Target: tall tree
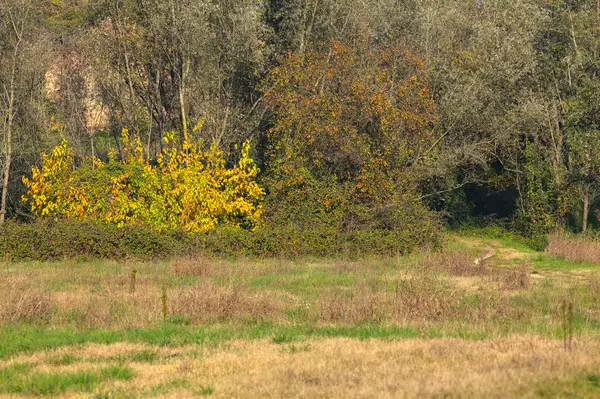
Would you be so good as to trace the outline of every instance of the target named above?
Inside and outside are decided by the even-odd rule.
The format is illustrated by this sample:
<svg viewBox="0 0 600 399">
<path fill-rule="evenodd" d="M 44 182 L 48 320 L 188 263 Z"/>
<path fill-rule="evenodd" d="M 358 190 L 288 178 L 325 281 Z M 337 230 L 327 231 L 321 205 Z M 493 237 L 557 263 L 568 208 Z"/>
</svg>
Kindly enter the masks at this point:
<svg viewBox="0 0 600 399">
<path fill-rule="evenodd" d="M 32 0 L 0 0 L 0 57 L 3 61 L 0 65 L 0 116 L 2 123 L 2 186 L 0 205 L 0 224 L 5 221 L 8 207 L 9 191 L 13 183 L 12 172 L 15 164 L 17 148 L 23 151 L 23 141 L 33 138 L 26 133 L 34 134 L 36 124 L 44 124 L 34 115 L 40 104 L 45 67 L 41 53 L 44 43 L 40 20 L 40 8 L 38 3 Z"/>
<path fill-rule="evenodd" d="M 543 105 L 540 109 L 542 116 L 536 119 L 547 123 L 540 123 L 541 130 L 535 139 L 538 151 L 547 155 L 552 172 L 558 200 L 557 208 L 562 213 L 580 214 L 580 226 L 583 231 L 587 230 L 588 217 L 595 200 L 600 193 L 600 165 L 596 160 L 600 144 L 600 122 L 598 118 L 600 94 L 599 74 L 600 64 L 599 9 L 596 0 L 578 2 L 558 1 L 549 2 L 543 6 L 547 16 L 544 22 L 539 25 L 538 38 L 535 46 L 538 60 L 535 76 L 537 95 Z"/>
<path fill-rule="evenodd" d="M 365 47 L 358 49 L 333 41 L 328 50 L 307 52 L 289 56 L 283 64 L 272 71 L 265 96 L 268 104 L 276 114 L 276 123 L 268 133 L 272 148 L 270 170 L 282 180 L 273 186 L 273 193 L 294 196 L 294 188 L 290 193 L 285 190 L 305 184 L 304 180 L 316 179 L 325 182 L 330 182 L 344 193 L 344 200 L 369 206 L 393 205 L 406 198 L 415 197 L 417 185 L 427 167 L 430 156 L 429 150 L 434 141 L 433 128 L 437 120 L 435 106 L 429 90 L 427 75 L 422 61 L 401 45 Z"/>
<path fill-rule="evenodd" d="M 147 138 L 147 153 L 156 153 L 160 148 L 161 132 L 173 130 L 183 133 L 204 122 L 198 134 L 207 141 L 217 141 L 226 147 L 249 137 L 257 127 L 260 116 L 257 105 L 256 83 L 261 77 L 266 54 L 264 38 L 266 32 L 259 3 L 249 0 L 176 1 L 142 0 L 108 0 L 105 4 L 105 17 L 89 35 L 89 41 L 94 49 L 95 70 L 98 74 L 96 79 L 105 103 L 109 105 L 115 126 L 116 135 L 124 124 Z"/>
</svg>

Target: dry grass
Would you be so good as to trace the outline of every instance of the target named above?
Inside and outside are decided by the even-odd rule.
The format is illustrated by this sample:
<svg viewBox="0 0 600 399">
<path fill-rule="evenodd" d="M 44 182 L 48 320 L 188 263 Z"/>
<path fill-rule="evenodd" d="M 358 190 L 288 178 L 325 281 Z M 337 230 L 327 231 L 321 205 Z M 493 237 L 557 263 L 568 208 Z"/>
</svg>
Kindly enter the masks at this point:
<svg viewBox="0 0 600 399">
<path fill-rule="evenodd" d="M 167 317 L 197 324 L 256 321 L 285 322 L 289 312 L 304 314 L 299 321 L 311 323 L 354 325 L 360 323 L 430 323 L 449 321 L 477 322 L 491 316 L 516 317 L 519 321 L 531 317 L 531 310 L 517 310 L 514 305 L 507 304 L 507 292 L 529 290 L 533 288 L 529 275 L 524 270 L 494 269 L 483 263 L 475 264 L 470 252 L 431 252 L 411 262 L 408 267 L 381 268 L 369 262 L 308 263 L 292 266 L 289 262 L 275 261 L 264 263 L 256 261 L 239 261 L 234 263 L 208 258 L 184 258 L 165 264 L 142 264 L 121 266 L 111 263 L 102 268 L 78 265 L 27 268 L 6 273 L 0 287 L 6 296 L 0 305 L 0 322 L 41 322 L 56 325 L 72 325 L 79 328 L 120 328 L 153 326 L 162 323 L 162 286 L 167 286 Z M 137 269 L 135 291 L 131 292 L 131 272 Z M 44 292 L 31 286 L 47 287 Z"/>
<path fill-rule="evenodd" d="M 381 322 L 389 318 L 390 311 L 389 302 L 389 297 L 383 293 L 375 293 L 371 291 L 365 286 L 361 286 L 356 289 L 351 291 L 338 290 L 317 300 L 316 307 L 318 320 L 327 323 L 336 323 L 353 324 L 365 322 Z"/>
<path fill-rule="evenodd" d="M 170 264 L 171 273 L 178 277 L 185 277 L 192 276 L 205 277 L 211 275 L 212 265 L 217 261 L 204 257 L 196 256 L 194 257 L 187 257 L 173 260 Z"/>
<path fill-rule="evenodd" d="M 32 288 L 14 288 L 3 291 L 3 297 L 0 297 L 0 321 L 14 323 L 24 321 L 26 322 L 31 321 L 45 320 L 49 319 L 52 313 L 52 304 L 50 296 L 41 292 L 40 290 Z"/>
<path fill-rule="evenodd" d="M 482 276 L 489 274 L 489 270 L 483 262 L 476 263 L 472 254 L 462 251 L 457 251 L 451 252 L 444 251 L 440 252 L 431 253 L 424 257 L 422 261 L 422 268 L 428 271 L 437 271 L 446 273 L 453 276 L 461 276 L 465 277 Z"/>
<path fill-rule="evenodd" d="M 250 294 L 242 285 L 234 284 L 227 287 L 219 287 L 211 283 L 205 283 L 195 287 L 178 290 L 171 295 L 170 310 L 172 314 L 190 317 L 193 322 L 200 323 L 237 319 L 242 320 L 274 320 L 282 315 L 282 306 L 274 295 L 267 293 L 258 293 Z"/>
<path fill-rule="evenodd" d="M 319 298 L 316 303 L 316 318 L 319 322 L 353 324 L 368 322 L 373 323 L 432 323 L 457 320 L 472 323 L 483 321 L 492 317 L 501 317 L 516 320 L 529 320 L 533 315 L 532 309 L 523 309 L 510 302 L 510 295 L 517 290 L 524 292 L 531 288 L 531 278 L 525 270 L 497 270 L 467 265 L 476 271 L 467 270 L 461 266 L 450 269 L 443 264 L 443 271 L 457 272 L 458 276 L 447 278 L 436 275 L 429 270 L 440 270 L 440 264 L 428 261 L 420 264 L 425 267 L 418 272 L 403 276 L 396 281 L 394 293 L 382 287 L 374 287 L 361 283 L 349 288 L 335 290 Z M 472 286 L 465 288 L 461 287 L 466 277 Z"/>
<path fill-rule="evenodd" d="M 64 349 L 49 356 L 43 353 L 20 357 L 14 361 L 36 363 L 36 371 L 70 370 L 75 371 L 113 362 L 118 359 L 134 369 L 137 374 L 132 380 L 105 384 L 99 392 L 106 396 L 141 396 L 151 394 L 167 397 L 192 397 L 206 393 L 209 386 L 214 397 L 243 398 L 299 397 L 308 398 L 424 397 L 428 398 L 451 397 L 481 397 L 492 398 L 541 396 L 545 392 L 547 397 L 592 397 L 599 391 L 588 379 L 598 374 L 600 363 L 600 348 L 597 342 L 581 340 L 577 342 L 572 352 L 564 353 L 561 340 L 550 340 L 527 336 L 516 336 L 497 340 L 469 341 L 457 339 L 412 340 L 393 342 L 329 339 L 300 343 L 279 345 L 269 341 L 233 342 L 226 347 L 207 350 L 198 347 L 164 348 L 128 344 L 100 345 Z M 57 356 L 72 356 L 76 363 L 58 367 L 52 359 Z M 156 360 L 151 362 L 135 361 L 137 353 L 156 353 Z"/>
<path fill-rule="evenodd" d="M 283 354 L 271 345 L 261 343 L 235 345 L 234 350 L 219 352 L 207 358 L 199 375 L 201 380 L 212 381 L 217 397 L 459 397 L 506 397 L 507 393 L 535 393 L 537 383 L 568 377 L 579 372 L 590 372 L 597 369 L 600 361 L 593 356 L 599 354 L 597 344 L 590 342 L 577 348 L 575 352 L 566 357 L 560 350 L 560 341 L 543 341 L 526 336 L 505 340 L 481 342 L 467 342 L 460 340 L 417 340 L 388 343 L 372 341 L 365 342 L 343 339 L 309 343 L 311 350 L 291 355 Z"/>
<path fill-rule="evenodd" d="M 593 278 L 589 280 L 589 285 L 590 295 L 593 301 L 597 303 L 600 303 L 600 282 L 597 278 Z"/>
<path fill-rule="evenodd" d="M 392 314 L 399 320 L 436 320 L 449 319 L 458 317 L 461 311 L 459 304 L 459 299 L 456 290 L 449 290 L 448 287 L 444 287 L 443 282 L 427 273 L 422 273 L 414 278 L 402 281 L 398 281 L 394 298 Z"/>
<path fill-rule="evenodd" d="M 147 329 L 157 335 L 147 342 L 163 342 L 163 334 L 205 331 L 225 336 L 203 346 L 153 347 L 139 344 L 87 345 L 31 354 L 0 362 L 0 369 L 14 361 L 33 363 L 32 372 L 42 372 L 90 370 L 117 362 L 135 368 L 136 376 L 130 381 L 108 381 L 93 395 L 114 397 L 149 396 L 193 397 L 211 393 L 218 397 L 470 397 L 545 396 L 588 397 L 594 388 L 585 378 L 600 373 L 600 345 L 591 338 L 597 337 L 600 320 L 600 283 L 591 275 L 562 284 L 562 280 L 532 279 L 527 270 L 497 258 L 476 264 L 474 253 L 457 250 L 423 254 L 408 258 L 343 261 L 238 260 L 234 262 L 208 258 L 185 258 L 166 263 L 120 264 L 113 262 L 81 264 L 73 262 L 13 265 L 0 270 L 0 327 L 8 323 L 31 323 L 55 326 L 117 330 L 130 327 L 141 328 L 162 326 L 162 288 L 167 287 L 167 328 Z M 577 319 L 573 352 L 564 354 L 561 341 L 541 337 L 556 337 L 561 325 L 560 301 L 571 294 Z M 315 340 L 316 335 L 364 337 L 364 341 L 340 338 Z M 367 340 L 375 336 L 390 340 L 415 336 L 437 338 L 383 341 Z M 130 289 L 133 269 L 137 270 L 135 293 Z M 441 338 L 460 336 L 480 338 L 476 340 Z M 250 341 L 228 341 L 240 336 Z M 192 327 L 176 326 L 191 323 Z"/>
<path fill-rule="evenodd" d="M 572 237 L 562 234 L 552 234 L 549 238 L 549 243 L 546 252 L 551 255 L 561 257 L 567 260 L 577 262 L 581 262 L 600 263 L 600 239 L 596 239 L 588 237 Z"/>
<path fill-rule="evenodd" d="M 401 259 L 324 262 L 294 262 L 287 260 L 239 260 L 234 262 L 208 258 L 184 258 L 167 263 L 121 264 L 113 262 L 94 264 L 65 263 L 14 265 L 1 271 L 0 288 L 0 322 L 30 322 L 56 326 L 72 326 L 78 328 L 142 328 L 158 326 L 164 322 L 162 311 L 162 287 L 167 286 L 167 322 L 199 324 L 224 323 L 237 324 L 255 321 L 309 325 L 406 324 L 419 328 L 442 328 L 449 323 L 462 324 L 474 329 L 496 331 L 499 323 L 513 331 L 529 331 L 529 325 L 534 322 L 555 325 L 554 316 L 547 313 L 549 304 L 560 303 L 564 294 L 559 286 L 549 290 L 541 279 L 532 280 L 528 272 L 513 265 L 498 267 L 490 261 L 474 264 L 474 254 L 466 251 L 445 251 Z M 577 312 L 590 317 L 590 325 L 600 318 L 600 289 L 594 280 L 573 281 L 585 294 L 577 302 Z M 137 269 L 135 292 L 131 292 L 131 273 Z"/>
<path fill-rule="evenodd" d="M 506 271 L 497 275 L 499 280 L 503 282 L 505 289 L 509 290 L 513 290 L 528 289 L 531 284 L 531 277 L 529 273 L 524 269 L 517 270 L 512 270 Z"/>
</svg>

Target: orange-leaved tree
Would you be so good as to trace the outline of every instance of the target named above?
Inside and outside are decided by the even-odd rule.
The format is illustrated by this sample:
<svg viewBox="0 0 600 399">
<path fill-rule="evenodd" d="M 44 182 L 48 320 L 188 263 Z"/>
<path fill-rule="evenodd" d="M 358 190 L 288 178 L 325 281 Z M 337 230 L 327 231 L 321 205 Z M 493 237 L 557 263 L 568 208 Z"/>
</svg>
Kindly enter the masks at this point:
<svg viewBox="0 0 600 399">
<path fill-rule="evenodd" d="M 275 121 L 268 133 L 270 149 L 269 173 L 272 177 L 269 190 L 274 194 L 300 197 L 299 192 L 311 186 L 308 181 L 326 181 L 338 188 L 335 194 L 328 190 L 316 199 L 326 207 L 335 201 L 378 206 L 405 200 L 416 192 L 416 185 L 422 173 L 434 142 L 433 128 L 437 121 L 436 108 L 430 89 L 424 61 L 399 44 L 392 46 L 375 46 L 359 49 L 338 42 L 334 42 L 317 51 L 289 55 L 280 66 L 273 69 L 266 84 L 265 99 L 275 116 Z"/>
</svg>

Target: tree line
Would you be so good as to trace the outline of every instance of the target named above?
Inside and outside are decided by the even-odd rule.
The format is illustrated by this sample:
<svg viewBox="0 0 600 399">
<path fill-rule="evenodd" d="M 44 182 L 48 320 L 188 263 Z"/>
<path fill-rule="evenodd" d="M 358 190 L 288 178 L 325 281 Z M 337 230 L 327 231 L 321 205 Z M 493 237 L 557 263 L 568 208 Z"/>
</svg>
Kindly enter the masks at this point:
<svg viewBox="0 0 600 399">
<path fill-rule="evenodd" d="M 600 0 L 263 0 L 0 0 L 0 113 L 2 140 L 0 159 L 2 192 L 0 219 L 32 219 L 31 209 L 22 201 L 33 166 L 41 164 L 41 154 L 68 140 L 75 165 L 96 157 L 106 160 L 110 152 L 122 157 L 124 127 L 135 136 L 149 165 L 165 151 L 164 133 L 176 131 L 181 143 L 189 136 L 200 146 L 218 146 L 231 166 L 240 161 L 237 146 L 249 140 L 252 158 L 261 171 L 257 179 L 266 192 L 265 216 L 276 223 L 300 226 L 333 225 L 339 230 L 406 228 L 407 220 L 434 223 L 440 216 L 450 223 L 462 223 L 486 217 L 507 220 L 513 228 L 528 236 L 539 235 L 559 226 L 582 232 L 597 221 L 595 212 L 600 198 L 600 79 Z"/>
</svg>

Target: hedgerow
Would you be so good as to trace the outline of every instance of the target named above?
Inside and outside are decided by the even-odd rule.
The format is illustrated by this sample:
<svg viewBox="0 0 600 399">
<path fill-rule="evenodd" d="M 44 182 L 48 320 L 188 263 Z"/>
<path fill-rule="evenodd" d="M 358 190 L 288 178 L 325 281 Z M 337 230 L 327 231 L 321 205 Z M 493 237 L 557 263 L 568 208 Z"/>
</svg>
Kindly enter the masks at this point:
<svg viewBox="0 0 600 399">
<path fill-rule="evenodd" d="M 173 230 L 159 230 L 141 225 L 118 225 L 104 221 L 65 219 L 40 219 L 32 223 L 20 223 L 9 221 L 0 227 L 0 257 L 6 260 L 18 261 L 29 260 L 49 261 L 68 259 L 91 259 L 95 258 L 121 260 L 129 258 L 140 259 L 163 259 L 196 254 L 209 254 L 232 257 L 299 257 L 303 256 L 360 258 L 371 255 L 391 255 L 408 253 L 417 247 L 425 245 L 437 245 L 441 242 L 438 230 L 433 223 L 429 229 L 420 230 L 411 228 L 390 230 L 382 229 L 352 231 L 344 233 L 334 227 L 318 226 L 311 228 L 301 228 L 292 225 L 280 226 L 266 224 L 254 231 L 229 226 L 217 228 L 207 232 L 196 233 Z"/>
</svg>

